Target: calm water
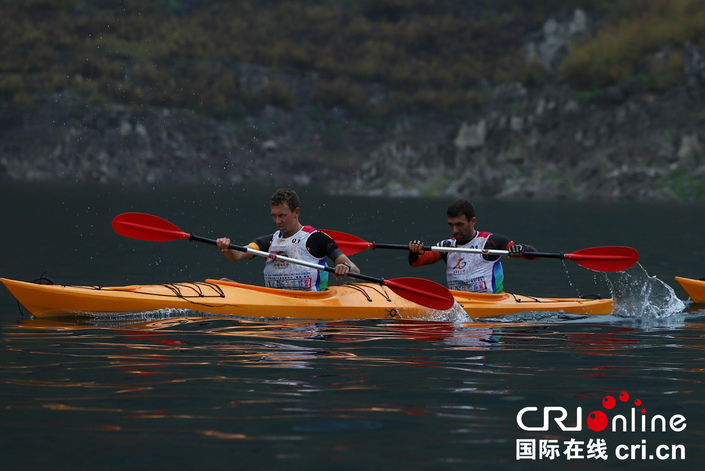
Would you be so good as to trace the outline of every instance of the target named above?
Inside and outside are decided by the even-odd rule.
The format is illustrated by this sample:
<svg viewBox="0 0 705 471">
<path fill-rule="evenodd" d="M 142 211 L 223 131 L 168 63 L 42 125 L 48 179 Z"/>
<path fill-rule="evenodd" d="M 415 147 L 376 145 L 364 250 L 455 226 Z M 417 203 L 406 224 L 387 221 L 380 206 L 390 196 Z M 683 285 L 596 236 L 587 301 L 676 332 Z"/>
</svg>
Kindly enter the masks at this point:
<svg viewBox="0 0 705 471">
<path fill-rule="evenodd" d="M 501 233 L 550 253 L 603 245 L 629 245 L 641 251 L 640 264 L 625 273 L 604 276 L 560 260 L 506 261 L 507 291 L 542 296 L 617 295 L 617 314 L 596 319 L 532 313 L 506 322 L 479 323 L 386 321 L 308 322 L 150 315 L 107 320 L 33 319 L 21 312 L 8 292 L 0 287 L 0 469 L 237 469 L 469 469 L 474 466 L 504 469 L 694 469 L 705 462 L 705 424 L 703 379 L 705 308 L 691 305 L 672 277 L 705 277 L 704 205 L 560 203 L 478 201 L 478 228 Z M 57 187 L 3 184 L 0 190 L 0 276 L 31 281 L 41 275 L 63 284 L 111 285 L 189 281 L 222 276 L 260 285 L 262 260 L 232 265 L 214 247 L 182 241 L 154 243 L 121 238 L 109 226 L 115 214 L 137 210 L 165 217 L 186 231 L 211 238 L 226 234 L 243 244 L 272 229 L 267 200 L 273 189 L 209 188 Z M 448 236 L 444 214 L 448 199 L 329 198 L 302 190 L 302 223 L 353 233 L 370 241 L 399 243 L 418 238 L 430 243 Z M 443 282 L 442 267 L 409 268 L 404 253 L 373 251 L 354 256 L 365 274 L 383 277 L 418 276 Z M 555 406 L 552 417 L 566 413 L 565 427 L 574 426 L 581 407 L 583 430 L 564 430 L 553 421 L 546 431 L 522 430 L 516 420 L 523 408 L 537 407 L 521 416 L 524 427 L 540 427 L 547 406 Z M 595 410 L 612 420 L 624 416 L 628 431 L 596 431 L 585 423 Z M 530 460 L 531 446 L 556 445 L 561 455 Z M 653 419 L 672 421 L 665 431 L 650 431 Z M 602 405 L 605 396 L 616 399 L 612 410 Z"/>
</svg>

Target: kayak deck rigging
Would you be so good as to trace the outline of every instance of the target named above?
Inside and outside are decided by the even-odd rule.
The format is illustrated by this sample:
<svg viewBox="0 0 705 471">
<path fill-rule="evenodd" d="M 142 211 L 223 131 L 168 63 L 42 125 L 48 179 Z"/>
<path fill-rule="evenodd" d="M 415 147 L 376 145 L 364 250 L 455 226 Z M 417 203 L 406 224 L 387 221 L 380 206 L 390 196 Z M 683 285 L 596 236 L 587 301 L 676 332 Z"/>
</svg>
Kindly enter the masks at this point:
<svg viewBox="0 0 705 471">
<path fill-rule="evenodd" d="M 224 298 L 225 294 L 222 288 L 216 284 L 211 282 L 206 281 L 204 282 L 192 282 L 164 283 L 155 285 L 165 287 L 173 293 L 159 293 L 147 291 L 140 291 L 141 285 L 128 286 L 122 287 L 106 287 L 96 286 L 92 288 L 99 290 L 120 291 L 124 291 L 142 294 L 160 296 L 175 296 L 179 298 L 188 300 L 191 297 L 204 298 L 211 297 Z M 184 294 L 181 289 L 189 289 L 194 294 Z M 207 295 L 203 288 L 207 288 L 213 292 Z"/>
<path fill-rule="evenodd" d="M 151 296 L 174 297 L 190 302 L 197 303 L 194 299 L 215 298 L 225 298 L 226 294 L 220 285 L 223 284 L 239 285 L 239 283 L 223 280 L 213 281 L 209 280 L 207 281 L 169 283 L 162 283 L 154 285 L 147 285 L 152 290 L 144 290 L 142 285 L 133 285 L 112 287 L 94 286 L 71 286 L 77 288 L 81 288 L 90 290 L 126 292 Z M 389 302 L 393 302 L 388 293 L 382 287 L 365 283 L 349 282 L 342 285 L 353 289 L 363 295 L 368 302 L 373 302 L 372 296 L 366 291 L 370 289 L 382 296 Z M 164 287 L 171 292 L 156 292 L 152 289 L 156 286 Z M 314 293 L 316 292 L 300 291 L 303 293 Z"/>
</svg>

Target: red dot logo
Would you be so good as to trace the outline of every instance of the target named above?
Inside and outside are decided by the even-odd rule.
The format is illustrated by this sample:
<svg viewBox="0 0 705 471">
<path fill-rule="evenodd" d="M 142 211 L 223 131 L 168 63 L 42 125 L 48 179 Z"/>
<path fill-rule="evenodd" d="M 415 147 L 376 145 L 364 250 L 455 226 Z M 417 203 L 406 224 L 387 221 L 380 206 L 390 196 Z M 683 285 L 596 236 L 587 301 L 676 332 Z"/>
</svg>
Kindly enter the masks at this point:
<svg viewBox="0 0 705 471">
<path fill-rule="evenodd" d="M 608 423 L 608 419 L 605 413 L 601 411 L 594 411 L 588 415 L 587 422 L 588 427 L 595 432 L 599 432 L 603 430 L 607 427 Z"/>
<path fill-rule="evenodd" d="M 638 407 L 641 406 L 642 402 L 640 399 L 636 399 L 634 402 L 634 405 Z M 641 411 L 642 414 L 645 414 L 646 410 L 645 408 L 642 408 Z"/>
<path fill-rule="evenodd" d="M 604 411 L 596 410 L 587 415 L 587 426 L 592 430 L 598 432 L 604 430 L 609 424 L 609 419 Z M 626 392 L 621 392 L 618 396 L 608 395 L 602 399 L 602 405 L 605 409 L 610 410 L 615 409 L 617 405 L 617 401 L 615 397 L 618 397 L 620 402 L 627 403 L 630 399 L 630 395 Z M 646 414 L 646 409 L 642 407 L 642 403 L 641 399 L 636 398 L 632 401 L 634 405 L 642 414 Z"/>
</svg>

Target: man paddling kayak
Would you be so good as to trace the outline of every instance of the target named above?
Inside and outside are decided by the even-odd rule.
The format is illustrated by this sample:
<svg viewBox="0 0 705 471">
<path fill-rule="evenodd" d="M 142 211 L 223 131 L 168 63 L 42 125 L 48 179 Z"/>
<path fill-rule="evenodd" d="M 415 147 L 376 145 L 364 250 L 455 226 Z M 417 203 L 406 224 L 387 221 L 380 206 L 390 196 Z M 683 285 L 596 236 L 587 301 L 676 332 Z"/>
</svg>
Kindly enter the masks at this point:
<svg viewBox="0 0 705 471">
<path fill-rule="evenodd" d="M 446 263 L 447 284 L 450 289 L 483 293 L 502 293 L 504 277 L 503 269 L 499 255 L 456 252 L 424 251 L 424 244 L 418 240 L 409 242 L 409 263 L 415 267 L 432 264 L 443 259 Z M 459 199 L 450 204 L 447 210 L 448 223 L 454 237 L 440 242 L 436 246 L 449 247 L 508 250 L 508 257 L 523 257 L 532 260 L 536 257 L 524 257 L 524 252 L 537 252 L 532 245 L 516 243 L 504 236 L 487 232 L 480 232 L 475 229 L 476 218 L 474 204 L 464 199 Z"/>
<path fill-rule="evenodd" d="M 278 230 L 274 233 L 259 237 L 249 244 L 253 249 L 293 258 L 320 265 L 326 265 L 326 259 L 330 257 L 335 263 L 335 278 L 347 276 L 349 272 L 360 274 L 360 270 L 338 247 L 333 239 L 310 226 L 304 226 L 299 222 L 300 204 L 298 195 L 291 189 L 279 189 L 270 197 L 271 215 Z M 275 259 L 268 258 L 264 270 L 265 287 L 313 291 L 325 291 L 328 285 L 328 272 Z M 229 260 L 236 261 L 254 258 L 254 254 L 230 249 L 231 240 L 225 236 L 216 240 L 217 245 Z"/>
</svg>

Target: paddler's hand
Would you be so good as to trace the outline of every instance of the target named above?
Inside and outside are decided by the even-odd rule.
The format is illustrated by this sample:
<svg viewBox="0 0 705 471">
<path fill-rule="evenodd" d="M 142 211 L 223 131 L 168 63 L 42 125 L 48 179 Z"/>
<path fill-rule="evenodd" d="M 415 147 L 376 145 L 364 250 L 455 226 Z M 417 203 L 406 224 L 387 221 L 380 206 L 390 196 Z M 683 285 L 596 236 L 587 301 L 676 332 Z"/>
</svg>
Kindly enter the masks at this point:
<svg viewBox="0 0 705 471">
<path fill-rule="evenodd" d="M 515 258 L 524 256 L 525 246 L 522 244 L 515 243 L 508 247 L 508 256 L 511 258 Z"/>
<path fill-rule="evenodd" d="M 346 262 L 342 262 L 344 263 L 337 264 L 335 267 L 335 275 L 336 279 L 338 279 L 342 277 L 346 277 L 351 270 L 351 265 Z"/>
<path fill-rule="evenodd" d="M 219 238 L 216 240 L 216 244 L 218 247 L 223 253 L 227 255 L 231 250 L 229 247 L 231 243 L 230 239 L 226 237 L 222 237 L 224 238 Z"/>
<path fill-rule="evenodd" d="M 422 241 L 419 240 L 409 241 L 409 250 L 413 253 L 420 255 L 424 253 L 424 248 L 423 250 L 424 245 Z"/>
</svg>

